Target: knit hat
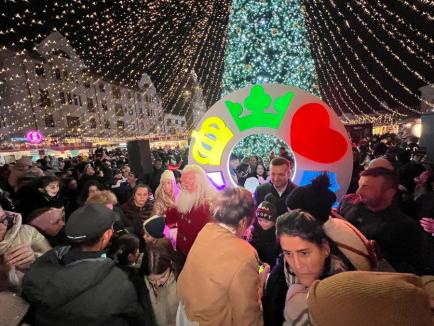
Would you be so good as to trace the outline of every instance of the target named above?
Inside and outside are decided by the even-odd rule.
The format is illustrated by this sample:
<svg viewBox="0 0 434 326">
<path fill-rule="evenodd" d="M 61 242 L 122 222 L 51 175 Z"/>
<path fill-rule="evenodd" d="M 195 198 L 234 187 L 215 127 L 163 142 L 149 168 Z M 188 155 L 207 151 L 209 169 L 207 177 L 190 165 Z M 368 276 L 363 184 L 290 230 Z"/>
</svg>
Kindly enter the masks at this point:
<svg viewBox="0 0 434 326">
<path fill-rule="evenodd" d="M 368 169 L 380 167 L 393 171 L 395 171 L 395 169 L 392 164 L 388 159 L 381 157 L 371 160 L 368 166 Z"/>
<path fill-rule="evenodd" d="M 163 232 L 165 227 L 165 219 L 163 216 L 155 215 L 148 219 L 143 223 L 143 227 L 146 232 L 151 236 L 156 239 L 163 238 L 164 236 Z"/>
<path fill-rule="evenodd" d="M 401 326 L 414 325 L 425 326 L 432 325 L 430 306 L 428 294 L 424 291 L 421 279 L 417 276 L 412 274 L 388 273 L 354 271 L 340 273 L 313 283 L 310 288 L 308 296 L 308 307 L 311 318 L 315 325 L 325 326 L 346 325 L 356 326 L 375 325 L 390 325 Z"/>
<path fill-rule="evenodd" d="M 301 209 L 308 212 L 320 222 L 326 222 L 331 212 L 331 209 L 336 200 L 336 196 L 335 193 L 328 189 L 330 182 L 328 177 L 326 174 L 322 174 L 311 181 L 311 184 L 304 186 L 298 187 L 289 194 L 286 199 L 286 204 L 289 209 Z"/>
<path fill-rule="evenodd" d="M 275 203 L 275 197 L 271 194 L 267 194 L 264 199 L 266 199 L 264 201 L 260 203 L 256 210 L 256 218 L 261 218 L 265 219 L 269 221 L 275 222 L 278 216 L 277 209 Z"/>
<path fill-rule="evenodd" d="M 116 216 L 114 212 L 102 204 L 89 204 L 75 210 L 71 215 L 66 223 L 65 232 L 67 238 L 73 241 L 80 241 L 88 239 L 94 239 L 102 235 L 106 231 L 111 228 L 115 220 Z"/>
<path fill-rule="evenodd" d="M 325 233 L 345 256 L 357 270 L 365 271 L 369 271 L 376 267 L 377 260 L 379 260 L 379 256 L 375 250 L 377 249 L 374 243 L 370 241 L 355 227 L 351 223 L 339 218 L 329 218 L 327 222 L 322 225 Z"/>
<path fill-rule="evenodd" d="M 53 224 L 57 223 L 59 220 L 63 218 L 63 214 L 64 214 L 63 208 L 55 208 L 53 207 L 38 216 L 30 221 L 28 224 L 33 226 L 40 231 L 44 232 L 45 231 L 50 228 Z"/>
<path fill-rule="evenodd" d="M 169 170 L 165 170 L 161 175 L 160 180 L 160 184 L 161 182 L 161 181 L 165 179 L 173 181 L 175 180 L 175 177 L 173 171 Z"/>
</svg>

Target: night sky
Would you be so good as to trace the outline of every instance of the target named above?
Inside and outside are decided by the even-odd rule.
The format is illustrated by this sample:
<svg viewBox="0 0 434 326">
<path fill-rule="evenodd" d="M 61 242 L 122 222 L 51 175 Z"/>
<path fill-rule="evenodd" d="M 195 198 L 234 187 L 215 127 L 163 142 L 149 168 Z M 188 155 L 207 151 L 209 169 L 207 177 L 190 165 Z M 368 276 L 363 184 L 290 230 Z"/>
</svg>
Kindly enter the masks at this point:
<svg viewBox="0 0 434 326">
<path fill-rule="evenodd" d="M 182 95 L 185 90 L 194 86 L 189 72 L 195 71 L 207 105 L 210 106 L 220 98 L 226 32 L 229 16 L 230 1 L 185 0 L 137 1 L 6 1 L 2 0 L 0 30 L 0 44 L 4 45 L 30 49 L 55 28 L 68 39 L 78 54 L 93 72 L 128 85 L 134 85 L 140 78 L 141 73 L 146 72 L 150 75 L 163 101 L 166 112 L 177 112 L 185 110 L 186 101 Z M 320 88 L 323 99 L 339 113 L 338 107 L 345 112 L 353 111 L 371 113 L 370 107 L 381 111 L 379 101 L 386 101 L 390 108 L 397 108 L 403 105 L 418 108 L 420 101 L 418 88 L 433 82 L 434 70 L 434 5 L 430 1 L 400 0 L 387 1 L 355 0 L 333 2 L 329 0 L 305 0 L 306 22 L 312 50 L 316 62 Z M 398 109 L 404 113 L 411 113 L 404 109 Z"/>
</svg>

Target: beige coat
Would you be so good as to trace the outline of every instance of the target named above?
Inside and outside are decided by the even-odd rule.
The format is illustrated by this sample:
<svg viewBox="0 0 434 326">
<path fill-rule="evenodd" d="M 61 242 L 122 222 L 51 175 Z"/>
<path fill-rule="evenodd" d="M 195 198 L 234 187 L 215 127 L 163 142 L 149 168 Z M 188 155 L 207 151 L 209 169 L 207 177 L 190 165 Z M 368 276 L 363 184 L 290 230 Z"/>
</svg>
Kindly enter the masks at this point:
<svg viewBox="0 0 434 326">
<path fill-rule="evenodd" d="M 10 286 L 8 278 L 9 268 L 4 262 L 4 254 L 9 250 L 21 244 L 29 244 L 33 250 L 37 258 L 52 248 L 43 235 L 36 229 L 29 225 L 21 224 L 21 215 L 17 214 L 17 219 L 14 226 L 9 230 L 8 230 L 4 239 L 0 243 L 0 289 L 4 289 Z"/>
<path fill-rule="evenodd" d="M 175 326 L 176 314 L 178 308 L 179 302 L 177 294 L 176 281 L 175 276 L 172 271 L 168 280 L 164 286 L 155 288 L 151 285 L 145 276 L 145 283 L 148 289 L 153 310 L 158 326 Z"/>
<path fill-rule="evenodd" d="M 247 242 L 239 238 L 226 228 L 218 224 L 208 223 L 199 233 L 189 253 L 184 267 L 178 279 L 178 294 L 180 301 L 184 306 L 188 319 L 192 321 L 197 321 L 200 325 L 237 326 L 259 325 L 263 324 L 258 295 L 259 282 L 258 269 L 258 260 L 256 250 Z"/>
</svg>

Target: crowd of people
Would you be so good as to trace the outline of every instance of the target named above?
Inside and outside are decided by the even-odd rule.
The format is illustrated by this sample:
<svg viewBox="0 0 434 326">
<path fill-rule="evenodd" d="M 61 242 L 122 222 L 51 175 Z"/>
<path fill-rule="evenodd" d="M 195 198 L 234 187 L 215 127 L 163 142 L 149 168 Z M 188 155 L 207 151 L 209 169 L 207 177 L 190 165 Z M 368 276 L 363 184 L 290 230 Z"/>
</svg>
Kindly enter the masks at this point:
<svg viewBox="0 0 434 326">
<path fill-rule="evenodd" d="M 29 156 L 0 167 L 0 324 L 61 325 L 346 325 L 432 325 L 434 302 L 434 163 L 428 161 L 414 138 L 403 142 L 393 135 L 363 139 L 353 146 L 354 169 L 350 189 L 335 209 L 337 197 L 329 188 L 330 182 L 326 172 L 313 179 L 309 185 L 299 186 L 291 181 L 294 160 L 284 146 L 268 158 L 230 156 L 229 168 L 232 176 L 239 187 L 217 191 L 200 165 L 186 164 L 185 150 L 156 149 L 152 151 L 153 171 L 142 176 L 131 170 L 125 151 L 107 151 L 99 145 L 90 156 L 65 159 L 46 157 L 33 163 Z M 243 187 L 248 178 L 256 178 L 258 185 L 253 193 Z"/>
</svg>

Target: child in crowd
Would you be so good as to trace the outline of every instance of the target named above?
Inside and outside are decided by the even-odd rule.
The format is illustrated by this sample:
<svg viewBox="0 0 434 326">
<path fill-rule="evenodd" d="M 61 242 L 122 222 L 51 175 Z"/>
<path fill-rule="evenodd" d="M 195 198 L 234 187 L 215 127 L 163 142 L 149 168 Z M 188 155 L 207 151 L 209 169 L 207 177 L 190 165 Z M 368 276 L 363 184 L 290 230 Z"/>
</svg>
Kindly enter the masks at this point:
<svg viewBox="0 0 434 326">
<path fill-rule="evenodd" d="M 146 220 L 143 224 L 143 238 L 146 244 L 154 244 L 156 243 L 158 239 L 164 238 L 165 220 L 163 216 L 155 215 Z"/>
<path fill-rule="evenodd" d="M 275 231 L 276 233 L 275 224 L 277 217 L 276 198 L 271 194 L 267 194 L 264 201 L 260 203 L 256 210 L 256 219 L 251 227 L 250 243 L 257 251 L 260 260 L 270 265 L 271 267 L 275 265 L 276 259 L 280 252 L 280 248 L 276 240 Z"/>
<path fill-rule="evenodd" d="M 155 318 L 153 313 L 148 290 L 145 285 L 143 277 L 140 274 L 139 269 L 134 266 L 137 262 L 140 256 L 139 248 L 140 242 L 136 236 L 132 234 L 124 234 L 113 241 L 108 251 L 108 256 L 117 262 L 118 266 L 127 273 L 129 279 L 134 285 L 138 298 L 138 300 L 142 307 L 145 315 L 145 319 L 149 321 L 149 325 L 156 325 Z"/>
<path fill-rule="evenodd" d="M 172 246 L 168 239 L 161 239 L 148 245 L 143 256 L 141 267 L 141 272 L 144 278 L 145 283 L 148 290 L 154 314 L 156 318 L 157 325 L 162 326 L 175 326 L 176 322 L 176 315 L 179 303 L 177 292 L 177 280 L 179 272 L 179 264 Z"/>
</svg>

